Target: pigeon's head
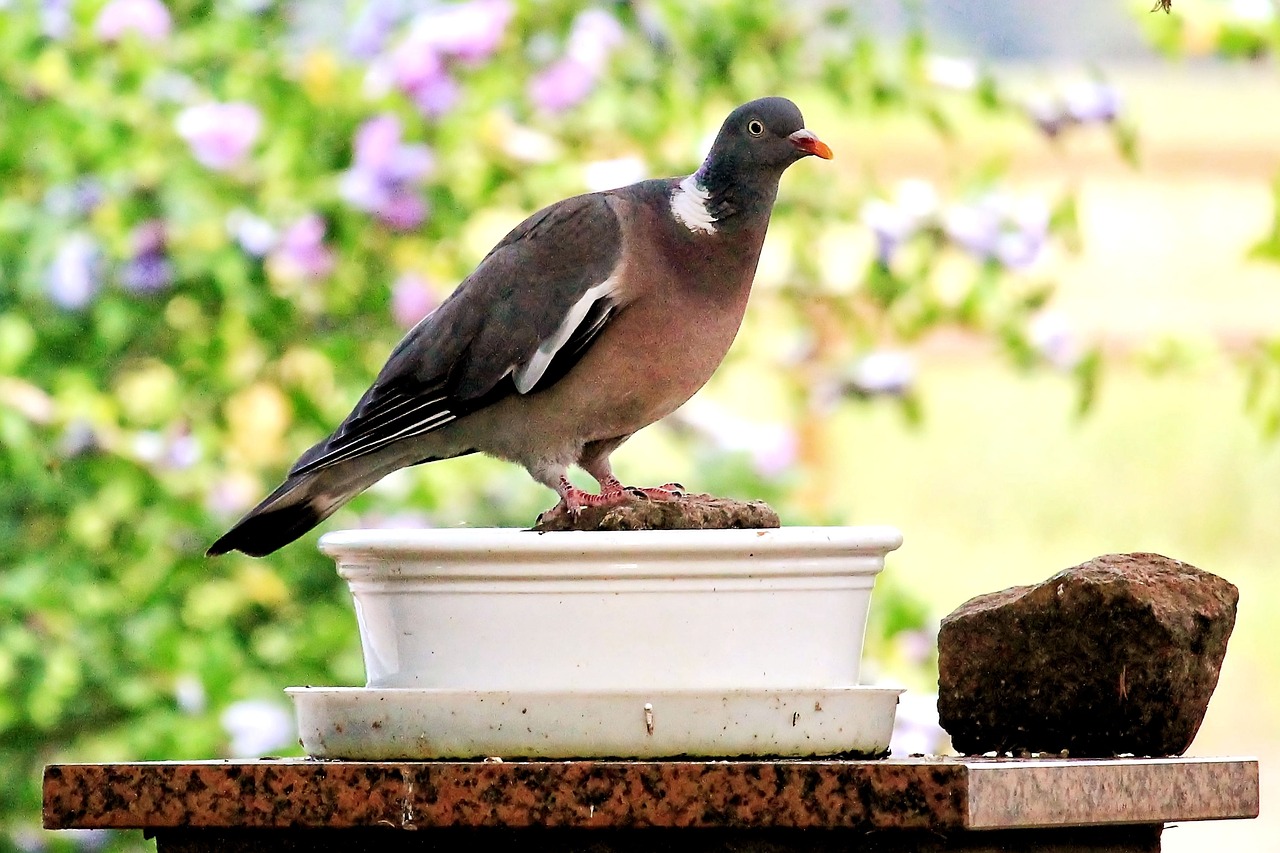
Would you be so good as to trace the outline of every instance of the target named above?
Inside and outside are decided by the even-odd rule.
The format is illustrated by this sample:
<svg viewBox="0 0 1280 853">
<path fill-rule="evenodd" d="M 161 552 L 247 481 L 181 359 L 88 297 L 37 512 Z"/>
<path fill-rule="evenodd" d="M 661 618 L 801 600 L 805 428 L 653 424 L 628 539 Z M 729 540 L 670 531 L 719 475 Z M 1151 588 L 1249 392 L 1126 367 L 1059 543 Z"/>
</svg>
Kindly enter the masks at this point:
<svg viewBox="0 0 1280 853">
<path fill-rule="evenodd" d="M 783 97 L 766 97 L 746 103 L 730 113 L 721 128 L 708 158 L 713 163 L 717 161 L 740 170 L 753 168 L 768 172 L 780 172 L 801 158 L 812 155 L 825 159 L 833 159 L 831 149 L 806 128 L 800 111 L 794 103 Z"/>
</svg>

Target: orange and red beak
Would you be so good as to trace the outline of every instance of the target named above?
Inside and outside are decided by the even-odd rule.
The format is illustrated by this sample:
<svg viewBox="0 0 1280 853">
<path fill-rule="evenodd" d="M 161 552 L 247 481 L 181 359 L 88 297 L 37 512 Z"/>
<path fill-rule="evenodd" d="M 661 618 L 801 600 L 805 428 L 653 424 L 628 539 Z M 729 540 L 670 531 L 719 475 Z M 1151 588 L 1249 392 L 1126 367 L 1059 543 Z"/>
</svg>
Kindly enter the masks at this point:
<svg viewBox="0 0 1280 853">
<path fill-rule="evenodd" d="M 795 147 L 806 154 L 817 156 L 828 160 L 833 159 L 833 153 L 828 145 L 819 140 L 817 136 L 807 129 L 801 129 L 789 135 L 788 139 Z"/>
</svg>

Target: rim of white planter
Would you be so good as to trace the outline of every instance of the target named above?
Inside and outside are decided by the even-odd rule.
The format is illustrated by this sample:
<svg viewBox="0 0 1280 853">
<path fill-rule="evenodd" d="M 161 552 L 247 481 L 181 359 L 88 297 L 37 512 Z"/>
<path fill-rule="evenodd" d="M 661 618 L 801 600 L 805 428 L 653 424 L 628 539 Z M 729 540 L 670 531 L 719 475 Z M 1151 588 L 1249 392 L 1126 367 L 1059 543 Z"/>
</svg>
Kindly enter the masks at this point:
<svg viewBox="0 0 1280 853">
<path fill-rule="evenodd" d="M 663 575 L 672 574 L 671 558 L 699 560 L 701 570 L 735 575 L 770 570 L 785 574 L 803 574 L 824 569 L 808 561 L 871 556 L 882 564 L 884 556 L 902 545 L 902 533 L 894 527 L 880 525 L 840 527 L 796 527 L 714 530 L 570 531 L 541 533 L 518 528 L 467 528 L 344 530 L 326 534 L 319 540 L 320 551 L 336 559 L 342 576 L 352 578 L 371 572 L 387 574 L 378 568 L 390 557 L 430 557 L 429 562 L 396 570 L 400 574 L 472 574 L 468 566 L 484 565 L 483 574 L 522 574 L 511 566 L 517 563 L 552 563 L 550 568 L 539 568 L 539 575 L 582 574 L 583 569 L 565 567 L 565 561 L 593 561 L 587 574 L 640 575 L 657 564 Z M 829 571 L 848 575 L 849 569 L 829 567 Z M 742 560 L 754 560 L 747 570 Z"/>
</svg>

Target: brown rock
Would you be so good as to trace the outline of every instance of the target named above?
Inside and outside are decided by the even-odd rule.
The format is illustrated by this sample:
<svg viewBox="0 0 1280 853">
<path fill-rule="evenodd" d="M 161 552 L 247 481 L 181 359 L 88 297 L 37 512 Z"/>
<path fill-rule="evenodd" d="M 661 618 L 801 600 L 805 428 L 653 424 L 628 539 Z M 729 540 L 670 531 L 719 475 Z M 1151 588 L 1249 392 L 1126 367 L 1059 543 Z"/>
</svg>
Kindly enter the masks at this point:
<svg viewBox="0 0 1280 853">
<path fill-rule="evenodd" d="M 969 754 L 1027 749 L 1037 753 L 1069 750 L 1070 756 L 1179 755 L 1191 745 L 1215 687 L 1235 619 L 1238 591 L 1231 583 L 1193 566 L 1155 554 L 1110 554 L 1061 572 L 1036 586 L 1011 588 L 971 599 L 943 620 L 939 635 L 939 716 L 956 749 Z"/>
<path fill-rule="evenodd" d="M 776 512 L 763 501 L 739 501 L 702 494 L 683 496 L 675 500 L 661 501 L 638 498 L 616 506 L 583 508 L 578 515 L 572 516 L 566 512 L 543 512 L 533 529 L 538 532 L 577 530 L 582 531 L 661 530 L 686 529 L 751 529 L 780 527 L 780 521 Z"/>
</svg>

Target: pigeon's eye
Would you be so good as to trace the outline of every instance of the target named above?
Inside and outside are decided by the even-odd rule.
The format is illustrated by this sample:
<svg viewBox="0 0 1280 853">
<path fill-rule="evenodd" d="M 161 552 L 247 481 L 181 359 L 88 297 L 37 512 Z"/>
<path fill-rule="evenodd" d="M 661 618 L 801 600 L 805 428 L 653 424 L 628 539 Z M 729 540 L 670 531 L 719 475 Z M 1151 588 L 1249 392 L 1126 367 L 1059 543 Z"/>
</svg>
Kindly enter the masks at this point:
<svg viewBox="0 0 1280 853">
<path fill-rule="evenodd" d="M 762 135 L 764 131 L 764 125 L 759 120 L 753 119 L 748 124 L 747 128 L 749 133 L 753 136 L 758 137 Z"/>
</svg>

